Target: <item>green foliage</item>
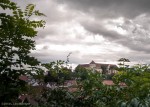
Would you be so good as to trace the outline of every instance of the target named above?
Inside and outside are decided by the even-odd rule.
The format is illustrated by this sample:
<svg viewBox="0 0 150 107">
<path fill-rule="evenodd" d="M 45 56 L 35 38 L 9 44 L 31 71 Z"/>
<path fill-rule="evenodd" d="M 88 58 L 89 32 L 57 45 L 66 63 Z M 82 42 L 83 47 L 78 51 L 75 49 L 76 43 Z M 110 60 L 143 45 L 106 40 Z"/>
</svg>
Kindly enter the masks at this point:
<svg viewBox="0 0 150 107">
<path fill-rule="evenodd" d="M 40 100 L 39 103 L 42 107 L 42 105 L 46 106 L 59 107 L 101 107 L 96 105 L 98 104 L 102 104 L 102 102 L 96 100 L 101 97 L 99 96 L 103 93 L 98 92 L 100 89 L 104 87 L 104 86 L 101 81 L 102 81 L 101 74 L 97 73 L 88 72 L 87 75 L 88 76 L 87 78 L 89 79 L 81 80 L 76 81 L 78 82 L 77 91 L 73 92 L 69 92 L 67 88 L 62 87 L 58 87 L 54 89 L 47 89 L 40 99 L 46 99 L 44 100 Z"/>
<path fill-rule="evenodd" d="M 22 11 L 17 5 L 17 4 L 8 0 L 0 0 L 0 7 L 4 10 L 3 13 L 0 13 L 0 101 L 7 102 L 13 102 L 17 100 L 19 95 L 22 91 L 26 90 L 26 85 L 25 81 L 20 80 L 19 77 L 21 75 L 31 75 L 32 73 L 33 67 L 35 67 L 34 70 L 36 70 L 36 66 L 40 63 L 34 57 L 29 56 L 30 50 L 36 49 L 35 48 L 35 43 L 33 39 L 32 38 L 36 36 L 37 32 L 35 28 L 42 27 L 44 27 L 45 23 L 43 20 L 35 21 L 30 19 L 31 16 L 40 16 L 44 14 L 41 14 L 35 10 L 34 9 L 35 6 L 31 4 L 26 7 L 25 11 Z M 10 10 L 13 14 L 6 14 L 5 11 L 6 9 Z"/>
<path fill-rule="evenodd" d="M 101 66 L 102 72 L 104 74 L 106 74 L 108 72 L 107 67 L 108 66 Z"/>
<path fill-rule="evenodd" d="M 12 2 L 9 1 L 11 0 L 0 0 L 0 7 L 5 10 L 5 9 L 9 9 L 13 10 L 17 9 L 16 3 Z"/>
<path fill-rule="evenodd" d="M 75 68 L 75 72 L 86 72 L 87 71 L 86 68 L 83 67 L 79 65 Z"/>
<path fill-rule="evenodd" d="M 75 68 L 75 75 L 78 79 L 83 80 L 87 79 L 88 70 L 85 68 L 79 65 Z"/>
<path fill-rule="evenodd" d="M 101 100 L 101 98 L 100 98 L 103 93 L 102 93 L 105 86 L 102 83 L 102 76 L 101 74 L 96 72 L 94 73 L 90 71 L 87 71 L 86 77 L 87 77 L 86 79 L 82 79 L 77 81 L 78 82 L 79 90 L 77 92 L 77 96 L 78 94 L 77 98 L 81 99 L 79 100 L 82 105 L 84 105 L 84 107 L 98 107 L 98 105 L 103 105 L 103 102 Z"/>
<path fill-rule="evenodd" d="M 138 105 L 149 107 L 150 105 L 150 96 L 149 98 L 150 92 L 150 71 L 149 66 L 141 65 L 137 65 L 139 66 L 135 66 L 131 68 L 125 68 L 122 72 L 122 68 L 114 77 L 114 82 L 117 84 L 121 83 L 119 82 L 123 82 L 127 85 L 124 91 L 126 92 L 123 92 L 127 94 L 127 96 L 122 98 L 122 100 L 126 106 L 129 105 L 134 105 L 136 107 L 140 106 Z"/>
<path fill-rule="evenodd" d="M 57 88 L 59 89 L 50 90 L 46 90 L 44 94 L 43 93 L 42 98 L 40 99 L 39 104 L 40 107 L 42 106 L 43 107 L 48 107 L 46 106 L 55 107 L 75 107 L 73 106 L 74 104 L 74 95 L 73 97 L 72 93 L 68 92 L 68 91 L 61 88 Z M 41 100 L 41 99 L 45 99 L 43 100 Z"/>
<path fill-rule="evenodd" d="M 53 107 L 104 107 L 149 107 L 150 105 L 150 76 L 149 67 L 145 66 L 134 66 L 136 67 L 120 69 L 118 72 L 113 78 L 115 85 L 108 86 L 103 84 L 103 75 L 97 72 L 88 71 L 80 67 L 76 68 L 76 73 L 78 73 L 78 77 L 76 79 L 77 85 L 76 89 L 77 88 L 75 92 L 70 92 L 64 87 L 58 87 L 54 89 L 49 89 L 42 95 L 42 99 L 46 99 L 46 102 L 39 100 L 40 101 L 40 105 L 44 104 L 45 106 L 49 105 L 53 105 Z M 86 78 L 82 79 L 83 73 L 82 75 L 83 71 Z M 125 84 L 127 85 L 121 85 L 121 83 Z M 79 70 L 81 69 L 82 71 Z"/>
<path fill-rule="evenodd" d="M 65 64 L 64 61 L 59 60 L 55 62 L 46 63 L 41 65 L 44 66 L 48 71 L 48 75 L 45 76 L 45 80 L 46 84 L 48 82 L 58 82 L 56 83 L 60 84 L 64 83 L 65 80 L 71 80 L 72 78 L 72 73 L 71 69 L 68 68 L 63 65 Z"/>
<path fill-rule="evenodd" d="M 104 79 L 108 80 L 112 80 L 112 79 L 115 74 L 113 73 L 111 74 L 106 74 L 102 75 L 104 76 Z"/>
</svg>

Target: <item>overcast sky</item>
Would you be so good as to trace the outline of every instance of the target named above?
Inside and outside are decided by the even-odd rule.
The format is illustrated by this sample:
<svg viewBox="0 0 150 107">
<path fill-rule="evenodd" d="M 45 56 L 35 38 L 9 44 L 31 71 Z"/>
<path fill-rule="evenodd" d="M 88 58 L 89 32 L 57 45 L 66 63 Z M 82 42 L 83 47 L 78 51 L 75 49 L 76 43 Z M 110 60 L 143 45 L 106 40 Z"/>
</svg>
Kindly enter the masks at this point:
<svg viewBox="0 0 150 107">
<path fill-rule="evenodd" d="M 13 0 L 23 7 L 27 4 L 32 3 L 36 5 L 36 9 L 38 9 L 48 17 L 43 18 L 46 22 L 46 26 L 44 29 L 40 29 L 37 37 L 35 38 L 36 42 L 36 51 L 32 51 L 32 55 L 39 59 L 40 61 L 44 62 L 48 62 L 58 60 L 66 60 L 67 56 L 70 52 L 72 53 L 69 58 L 70 58 L 70 63 L 76 64 L 83 63 L 89 63 L 92 59 L 96 62 L 114 62 L 120 58 L 124 57 L 130 59 L 130 61 L 140 63 L 150 63 L 150 0 Z"/>
</svg>

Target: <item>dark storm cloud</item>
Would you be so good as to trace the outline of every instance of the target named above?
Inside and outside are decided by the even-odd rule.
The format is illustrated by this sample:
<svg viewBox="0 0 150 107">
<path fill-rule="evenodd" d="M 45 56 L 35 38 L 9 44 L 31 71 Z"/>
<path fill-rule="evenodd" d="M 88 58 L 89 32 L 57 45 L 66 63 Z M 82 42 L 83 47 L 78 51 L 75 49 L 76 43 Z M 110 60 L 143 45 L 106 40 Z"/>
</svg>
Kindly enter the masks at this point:
<svg viewBox="0 0 150 107">
<path fill-rule="evenodd" d="M 84 27 L 86 30 L 95 34 L 103 35 L 106 39 L 108 39 L 112 41 L 112 40 L 116 40 L 117 38 L 117 40 L 123 37 L 121 36 L 116 32 L 114 31 L 110 31 L 105 28 L 104 27 L 102 24 L 98 24 L 95 20 L 95 22 L 89 22 L 91 21 L 87 22 L 81 22 L 81 25 L 84 26 Z"/>
<path fill-rule="evenodd" d="M 149 26 L 148 25 L 146 29 L 144 28 L 140 29 L 135 27 L 135 29 L 134 27 L 132 31 L 131 29 L 131 33 L 127 35 L 122 35 L 118 33 L 115 31 L 107 30 L 107 28 L 104 28 L 103 24 L 101 23 L 96 22 L 98 21 L 91 21 L 93 22 L 87 21 L 83 22 L 81 22 L 81 25 L 85 27 L 84 28 L 88 31 L 92 33 L 101 35 L 106 39 L 111 42 L 117 43 L 123 45 L 124 47 L 128 47 L 129 49 L 137 51 L 137 52 L 140 51 L 147 53 L 149 53 L 150 52 L 149 48 L 150 50 L 150 38 L 148 37 L 150 33 L 148 32 L 147 32 L 148 34 L 142 32 L 142 30 L 144 30 L 148 29 Z M 128 27 L 132 24 L 127 20 L 126 19 L 125 25 L 122 25 Z M 145 26 L 145 22 L 144 25 L 142 26 Z M 146 37 L 143 36 L 148 36 Z M 135 33 L 137 34 L 134 34 Z M 135 38 L 132 38 L 133 37 Z"/>
<path fill-rule="evenodd" d="M 93 40 L 86 42 L 84 41 L 87 36 L 93 36 L 97 35 L 102 36 L 106 41 L 110 42 L 110 45 L 116 44 L 121 45 L 126 50 L 117 52 L 107 49 L 101 50 L 106 52 L 103 53 L 87 54 L 83 52 L 74 52 L 70 58 L 71 62 L 77 63 L 81 63 L 90 62 L 90 60 L 102 61 L 107 60 L 105 61 L 111 60 L 115 61 L 121 57 L 131 58 L 134 61 L 145 60 L 145 62 L 150 62 L 149 58 L 150 48 L 150 38 L 144 38 L 145 35 L 150 35 L 149 30 L 150 32 L 150 15 L 149 17 L 150 9 L 150 0 L 29 0 L 12 0 L 19 4 L 19 6 L 24 7 L 28 4 L 31 3 L 35 4 L 37 9 L 44 13 L 48 17 L 40 18 L 46 21 L 46 28 L 38 30 L 38 36 L 35 38 L 37 45 L 41 45 L 44 47 L 40 49 L 40 53 L 38 50 L 31 54 L 36 57 L 43 62 L 48 62 L 54 60 L 63 59 L 61 60 L 66 60 L 66 56 L 68 55 L 69 51 L 63 51 L 49 50 L 50 45 L 60 45 L 65 47 L 67 45 L 75 45 L 79 47 L 86 46 L 89 48 L 94 47 L 102 48 L 102 46 L 107 46 L 102 42 L 98 43 Z M 114 30 L 108 29 L 102 21 L 107 20 L 111 20 L 119 17 L 123 17 L 125 21 L 123 25 L 119 25 L 119 27 L 126 30 L 130 34 L 124 35 L 120 34 Z M 69 29 L 74 27 L 76 23 L 83 27 L 87 33 L 81 35 L 74 30 L 71 32 L 76 36 L 73 38 L 71 37 L 71 33 L 66 33 Z M 118 26 L 115 22 L 110 22 L 106 24 L 115 25 L 113 26 Z M 147 14 L 143 17 L 136 19 L 140 14 Z M 143 25 L 138 28 L 136 25 Z M 114 48 L 117 48 L 117 45 L 114 45 Z M 65 27 L 65 23 L 69 24 Z M 91 21 L 92 18 L 95 21 Z M 134 23 L 133 20 L 137 20 Z M 73 20 L 75 23 L 72 23 Z M 141 21 L 141 23 L 138 22 Z M 79 27 L 81 26 L 76 26 Z"/>
<path fill-rule="evenodd" d="M 127 47 L 131 49 L 132 50 L 138 51 L 137 52 L 138 55 L 138 52 L 143 52 L 148 54 L 149 52 L 150 54 L 150 45 L 144 42 L 136 41 L 134 39 L 130 39 L 126 38 L 126 40 L 121 40 L 117 42 L 121 44 L 122 44 L 122 45 Z M 147 41 L 149 41 L 148 39 Z"/>
<path fill-rule="evenodd" d="M 150 12 L 150 8 L 149 3 L 150 5 L 150 0 L 62 0 L 58 0 L 58 2 L 60 1 L 64 1 L 65 4 L 69 4 L 68 5 L 70 8 L 79 10 L 89 13 L 97 15 L 109 17 L 113 17 L 117 16 L 115 17 L 121 16 L 133 18 L 133 17 L 137 16 L 142 13 L 148 13 Z"/>
</svg>

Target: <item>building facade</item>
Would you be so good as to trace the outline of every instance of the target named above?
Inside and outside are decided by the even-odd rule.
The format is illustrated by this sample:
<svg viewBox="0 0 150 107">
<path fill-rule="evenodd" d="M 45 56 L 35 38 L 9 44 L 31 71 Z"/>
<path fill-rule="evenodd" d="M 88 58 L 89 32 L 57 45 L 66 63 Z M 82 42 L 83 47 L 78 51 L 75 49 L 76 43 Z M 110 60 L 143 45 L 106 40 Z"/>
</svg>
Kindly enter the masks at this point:
<svg viewBox="0 0 150 107">
<path fill-rule="evenodd" d="M 105 74 L 112 74 L 117 72 L 116 68 L 118 67 L 114 64 L 106 64 L 100 63 L 96 63 L 93 61 L 92 61 L 88 64 L 79 64 L 78 66 L 84 67 L 85 68 L 94 72 L 99 72 Z"/>
</svg>

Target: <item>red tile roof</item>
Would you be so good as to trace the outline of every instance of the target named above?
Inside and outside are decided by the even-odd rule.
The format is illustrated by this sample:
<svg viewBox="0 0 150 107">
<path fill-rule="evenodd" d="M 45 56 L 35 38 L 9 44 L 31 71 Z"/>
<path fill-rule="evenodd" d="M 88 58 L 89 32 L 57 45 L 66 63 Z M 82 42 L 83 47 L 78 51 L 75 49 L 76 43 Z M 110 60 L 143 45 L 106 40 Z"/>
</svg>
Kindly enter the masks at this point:
<svg viewBox="0 0 150 107">
<path fill-rule="evenodd" d="M 26 101 L 24 100 L 27 99 L 29 103 L 35 106 L 39 105 L 37 104 L 39 103 L 35 101 L 34 98 L 33 99 L 30 95 L 25 94 L 21 95 L 20 94 L 19 98 L 22 102 Z"/>
<path fill-rule="evenodd" d="M 105 85 L 115 85 L 112 80 L 104 80 L 102 83 Z M 122 82 L 120 82 L 119 85 L 122 86 L 126 86 L 126 84 Z"/>
<path fill-rule="evenodd" d="M 102 83 L 105 85 L 114 85 L 114 84 L 112 80 L 104 80 Z"/>
<path fill-rule="evenodd" d="M 19 76 L 19 79 L 25 81 L 29 80 L 28 79 L 28 77 L 24 75 Z"/>
</svg>

